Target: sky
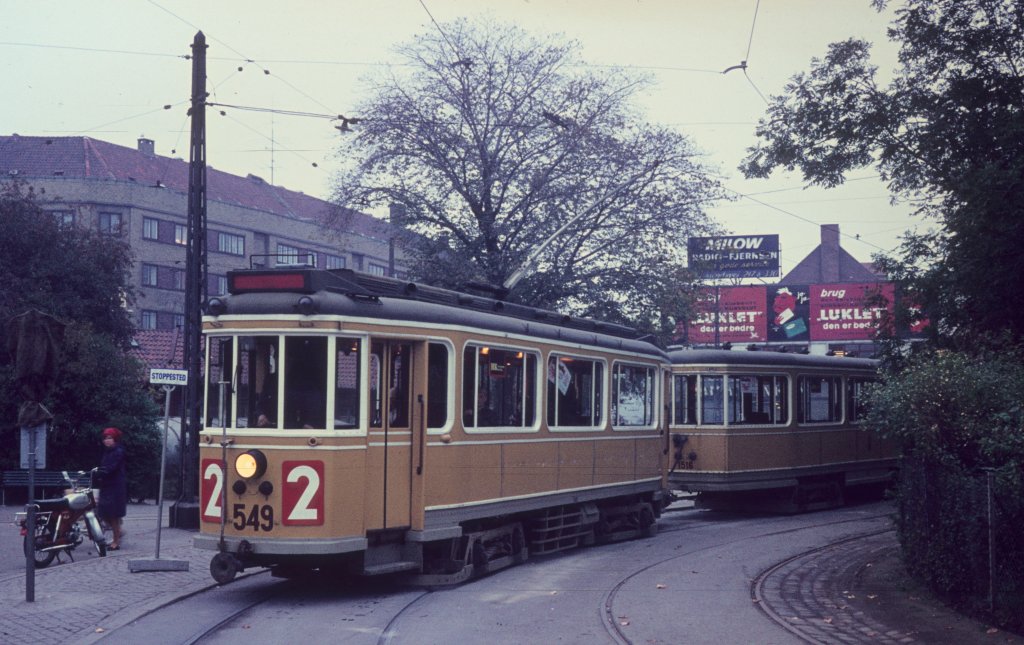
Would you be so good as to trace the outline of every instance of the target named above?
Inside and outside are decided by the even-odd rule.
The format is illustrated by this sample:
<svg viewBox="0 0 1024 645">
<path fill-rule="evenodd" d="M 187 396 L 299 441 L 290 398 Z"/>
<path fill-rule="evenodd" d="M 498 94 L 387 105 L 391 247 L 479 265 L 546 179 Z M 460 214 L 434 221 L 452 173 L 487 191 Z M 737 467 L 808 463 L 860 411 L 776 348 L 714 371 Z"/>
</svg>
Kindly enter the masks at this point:
<svg viewBox="0 0 1024 645">
<path fill-rule="evenodd" d="M 894 68 L 897 47 L 885 37 L 891 14 L 878 14 L 866 0 L 293 0 L 287 2 L 259 0 L 101 0 L 96 2 L 0 0 L 0 71 L 5 83 L 0 107 L 0 135 L 86 136 L 135 148 L 138 137 L 154 139 L 157 154 L 187 158 L 189 141 L 188 103 L 191 87 L 190 44 L 200 29 L 208 40 L 208 88 L 215 103 L 319 114 L 358 116 L 353 110 L 367 94 L 364 80 L 398 61 L 392 47 L 456 18 L 480 15 L 516 24 L 538 35 L 557 35 L 580 42 L 582 60 L 594 66 L 627 66 L 650 76 L 654 84 L 637 99 L 642 118 L 687 134 L 705 164 L 738 199 L 711 207 L 708 214 L 732 235 L 779 234 L 783 274 L 819 245 L 821 224 L 839 224 L 842 246 L 861 262 L 896 247 L 903 232 L 927 224 L 910 216 L 908 206 L 891 204 L 890 195 L 871 167 L 855 171 L 844 186 L 831 190 L 807 188 L 798 173 L 777 173 L 768 179 L 746 180 L 736 168 L 756 139 L 753 131 L 770 95 L 781 94 L 787 81 L 826 53 L 827 44 L 855 36 L 873 42 L 873 60 L 884 73 Z M 241 176 L 253 174 L 280 186 L 327 199 L 330 195 L 340 133 L 329 119 L 212 107 L 207 112 L 207 162 L 212 167 Z M 747 60 L 747 77 L 740 70 L 722 71 Z"/>
</svg>

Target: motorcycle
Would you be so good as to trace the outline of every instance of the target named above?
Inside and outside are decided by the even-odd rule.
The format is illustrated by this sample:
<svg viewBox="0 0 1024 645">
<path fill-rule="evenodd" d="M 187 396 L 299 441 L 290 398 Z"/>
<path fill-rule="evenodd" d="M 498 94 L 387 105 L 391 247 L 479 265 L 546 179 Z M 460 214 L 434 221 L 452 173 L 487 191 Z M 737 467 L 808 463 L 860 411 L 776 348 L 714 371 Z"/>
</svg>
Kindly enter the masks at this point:
<svg viewBox="0 0 1024 645">
<path fill-rule="evenodd" d="M 38 500 L 31 502 L 36 506 L 35 525 L 30 535 L 27 516 L 24 512 L 16 514 L 16 524 L 21 527 L 21 534 L 24 538 L 26 553 L 31 546 L 36 568 L 46 567 L 63 552 L 73 561 L 72 551 L 84 541 L 83 533 L 91 539 L 99 556 L 105 556 L 107 549 L 106 540 L 99 520 L 95 513 L 96 504 L 90 472 L 88 487 L 78 485 L 87 473 L 80 471 L 73 478 L 64 470 L 63 475 L 69 486 L 62 498 Z"/>
</svg>

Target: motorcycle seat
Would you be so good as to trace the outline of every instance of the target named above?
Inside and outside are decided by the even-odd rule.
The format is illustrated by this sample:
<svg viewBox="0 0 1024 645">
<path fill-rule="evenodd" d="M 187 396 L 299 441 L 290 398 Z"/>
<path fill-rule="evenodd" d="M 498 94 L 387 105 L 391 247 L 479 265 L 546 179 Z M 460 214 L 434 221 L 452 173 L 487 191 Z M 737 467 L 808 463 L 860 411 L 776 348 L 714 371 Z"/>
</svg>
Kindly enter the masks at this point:
<svg viewBox="0 0 1024 645">
<path fill-rule="evenodd" d="M 60 511 L 69 510 L 69 506 L 67 498 L 54 498 L 56 499 L 35 500 L 35 503 L 38 507 L 39 511 Z"/>
</svg>

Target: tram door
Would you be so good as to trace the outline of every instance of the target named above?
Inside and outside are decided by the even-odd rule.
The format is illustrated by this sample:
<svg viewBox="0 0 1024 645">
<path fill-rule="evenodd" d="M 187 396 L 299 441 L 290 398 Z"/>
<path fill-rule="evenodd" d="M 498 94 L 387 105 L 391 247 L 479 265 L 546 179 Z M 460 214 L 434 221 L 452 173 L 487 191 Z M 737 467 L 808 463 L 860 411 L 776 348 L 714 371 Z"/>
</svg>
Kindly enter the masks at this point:
<svg viewBox="0 0 1024 645">
<path fill-rule="evenodd" d="M 371 344 L 369 388 L 370 418 L 367 481 L 368 488 L 367 509 L 367 529 L 404 527 L 410 525 L 411 474 L 412 462 L 412 429 L 416 420 L 413 404 L 414 369 L 421 360 L 416 356 L 417 345 L 407 341 L 374 339 Z"/>
</svg>

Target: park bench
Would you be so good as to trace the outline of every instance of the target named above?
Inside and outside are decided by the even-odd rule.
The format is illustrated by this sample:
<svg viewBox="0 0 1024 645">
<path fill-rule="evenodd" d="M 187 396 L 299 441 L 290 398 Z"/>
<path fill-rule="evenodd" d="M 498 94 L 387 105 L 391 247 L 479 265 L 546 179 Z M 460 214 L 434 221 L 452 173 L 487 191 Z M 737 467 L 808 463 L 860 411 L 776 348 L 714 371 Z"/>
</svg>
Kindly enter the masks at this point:
<svg viewBox="0 0 1024 645">
<path fill-rule="evenodd" d="M 37 470 L 34 477 L 35 495 L 37 499 L 45 499 L 47 491 L 53 497 L 62 495 L 64 490 L 68 488 L 68 484 L 60 471 Z M 25 488 L 27 493 L 29 470 L 9 470 L 2 473 L 2 492 L 0 492 L 0 504 L 6 504 L 6 493 L 8 488 Z"/>
</svg>

